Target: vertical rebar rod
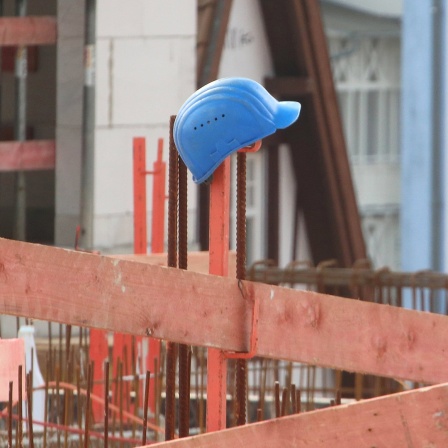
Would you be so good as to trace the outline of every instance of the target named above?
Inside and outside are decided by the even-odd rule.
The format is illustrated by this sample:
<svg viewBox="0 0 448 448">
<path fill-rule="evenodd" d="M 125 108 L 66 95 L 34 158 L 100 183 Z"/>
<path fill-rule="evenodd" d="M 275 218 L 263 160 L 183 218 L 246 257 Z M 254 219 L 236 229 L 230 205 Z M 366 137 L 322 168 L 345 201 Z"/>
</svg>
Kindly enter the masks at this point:
<svg viewBox="0 0 448 448">
<path fill-rule="evenodd" d="M 108 448 L 108 444 L 109 430 L 108 426 L 109 420 L 109 370 L 110 372 L 109 365 L 109 361 L 105 361 L 104 374 L 105 383 L 104 392 L 104 448 Z"/>
<path fill-rule="evenodd" d="M 66 338 L 65 351 L 66 363 L 68 363 L 69 358 L 70 360 L 71 341 L 72 326 L 71 325 L 67 325 L 66 328 Z"/>
<path fill-rule="evenodd" d="M 48 355 L 47 354 L 46 365 L 45 379 L 44 404 L 44 422 L 47 423 L 48 417 L 48 395 L 50 367 L 50 359 Z M 43 434 L 43 447 L 46 448 L 47 444 L 47 425 L 44 425 Z"/>
<path fill-rule="evenodd" d="M 123 446 L 123 441 L 122 443 L 123 435 L 123 381 L 123 362 L 119 360 L 118 371 L 118 391 L 119 397 L 118 395 L 119 409 L 119 428 L 120 442 L 119 444 L 120 448 L 124 447 Z"/>
<path fill-rule="evenodd" d="M 61 422 L 60 419 L 60 387 L 59 389 L 61 373 L 59 365 L 56 365 L 55 372 L 56 370 L 56 421 L 59 426 Z M 60 445 L 60 430 L 58 427 L 57 432 L 57 443 L 59 447 Z"/>
<path fill-rule="evenodd" d="M 275 382 L 274 390 L 275 410 L 275 415 L 277 418 L 280 417 L 281 413 L 280 412 L 280 386 L 278 381 Z"/>
<path fill-rule="evenodd" d="M 150 383 L 150 371 L 146 371 L 145 384 L 145 389 L 144 396 L 143 411 L 144 413 L 143 418 L 142 439 L 142 445 L 146 444 L 147 436 L 147 432 L 148 410 L 149 391 Z"/>
<path fill-rule="evenodd" d="M 200 390 L 199 413 L 199 427 L 201 435 L 205 430 L 205 420 L 204 401 L 205 379 L 204 380 L 205 372 L 205 368 L 204 351 L 201 347 L 198 354 L 199 355 L 200 377 Z"/>
<path fill-rule="evenodd" d="M 155 426 L 159 427 L 160 405 L 160 392 L 159 381 L 160 377 L 159 366 L 159 359 L 154 357 L 154 415 Z M 155 434 L 157 442 L 159 434 L 158 432 Z"/>
<path fill-rule="evenodd" d="M 281 414 L 281 416 L 283 416 L 287 415 L 288 411 L 289 399 L 288 400 L 289 396 L 288 388 L 285 387 L 282 392 Z"/>
<path fill-rule="evenodd" d="M 29 438 L 29 447 L 34 448 L 33 422 L 33 416 L 32 412 L 33 404 L 33 383 L 32 374 L 28 373 L 26 378 L 27 392 L 27 406 L 28 406 L 27 410 Z"/>
<path fill-rule="evenodd" d="M 175 116 L 170 116 L 169 154 L 168 204 L 168 246 L 167 261 L 168 267 L 177 267 L 177 255 L 178 213 L 178 186 L 179 182 L 178 157 L 178 153 L 175 146 L 173 135 L 173 131 Z M 175 426 L 175 402 L 176 370 L 177 344 L 168 341 L 166 345 L 167 350 L 166 357 L 166 388 L 165 411 L 165 440 L 171 440 L 174 438 Z"/>
<path fill-rule="evenodd" d="M 69 424 L 69 413 L 71 401 L 71 391 L 65 388 L 64 393 L 64 425 L 66 428 L 64 432 L 64 448 L 68 448 L 68 433 L 67 429 Z M 71 375 L 72 367 L 69 358 L 66 362 L 67 370 L 65 379 L 67 383 L 71 383 Z"/>
<path fill-rule="evenodd" d="M 21 45 L 16 47 L 15 70 L 15 99 L 16 103 L 15 108 L 15 141 L 26 141 L 27 89 L 27 78 L 28 74 L 27 59 L 27 46 Z M 15 193 L 16 197 L 15 210 L 14 235 L 14 239 L 26 241 L 26 176 L 24 171 L 19 171 L 16 173 L 15 186 Z M 16 0 L 15 7 L 16 16 L 22 17 L 26 16 L 27 12 L 28 0 Z"/>
<path fill-rule="evenodd" d="M 247 256 L 246 251 L 246 153 L 237 153 L 237 183 L 236 190 L 237 194 L 236 201 L 236 277 L 244 281 L 246 273 L 246 260 Z M 235 401 L 235 419 L 236 425 L 244 425 L 246 422 L 247 406 L 246 402 L 247 390 L 247 361 L 244 359 L 237 359 L 235 367 L 236 398 Z"/>
<path fill-rule="evenodd" d="M 22 410 L 23 402 L 23 366 L 19 364 L 18 373 L 18 425 L 17 430 L 18 440 L 18 444 L 20 448 L 22 447 L 23 431 L 23 414 Z"/>
<path fill-rule="evenodd" d="M 89 442 L 89 435 L 90 413 L 90 393 L 92 385 L 93 371 L 93 367 L 91 363 L 88 364 L 87 379 L 86 404 L 85 409 L 85 420 L 84 443 L 84 448 L 88 448 Z"/>
<path fill-rule="evenodd" d="M 295 384 L 291 384 L 291 394 L 290 392 L 291 398 L 291 411 L 293 414 L 297 413 L 297 401 L 296 403 L 297 393 Z"/>
<path fill-rule="evenodd" d="M 179 269 L 188 269 L 188 205 L 187 198 L 188 194 L 187 183 L 187 167 L 180 157 L 178 159 L 178 175 L 179 179 L 178 183 L 179 187 L 178 202 L 179 216 L 178 231 L 179 237 L 178 241 L 179 249 Z M 190 405 L 190 382 L 189 361 L 188 363 L 190 347 L 185 344 L 179 344 L 179 437 L 186 437 L 189 435 Z"/>
<path fill-rule="evenodd" d="M 11 380 L 9 383 L 9 391 L 8 412 L 8 448 L 12 448 L 13 447 L 12 442 L 12 429 L 13 399 L 13 383 Z"/>
<path fill-rule="evenodd" d="M 76 373 L 76 380 L 77 402 L 77 422 L 79 430 L 80 430 L 79 435 L 79 448 L 82 448 L 83 444 L 82 433 L 82 406 L 81 391 L 80 376 L 81 372 L 80 370 L 80 366 L 77 366 Z"/>
</svg>

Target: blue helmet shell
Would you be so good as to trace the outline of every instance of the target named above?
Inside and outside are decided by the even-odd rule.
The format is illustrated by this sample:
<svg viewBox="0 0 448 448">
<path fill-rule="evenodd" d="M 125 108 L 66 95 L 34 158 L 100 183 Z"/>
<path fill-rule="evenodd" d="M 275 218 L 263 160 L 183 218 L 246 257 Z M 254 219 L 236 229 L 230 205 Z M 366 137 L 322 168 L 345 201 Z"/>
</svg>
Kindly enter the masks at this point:
<svg viewBox="0 0 448 448">
<path fill-rule="evenodd" d="M 268 93 L 265 88 L 253 80 L 244 78 L 223 78 L 206 85 L 189 97 L 178 112 L 174 125 L 174 140 L 180 155 L 193 175 L 193 180 L 199 184 L 208 179 L 225 158 L 234 152 L 259 140 L 273 133 L 278 129 L 286 128 L 298 119 L 301 107 L 300 103 L 291 101 L 278 101 Z"/>
</svg>

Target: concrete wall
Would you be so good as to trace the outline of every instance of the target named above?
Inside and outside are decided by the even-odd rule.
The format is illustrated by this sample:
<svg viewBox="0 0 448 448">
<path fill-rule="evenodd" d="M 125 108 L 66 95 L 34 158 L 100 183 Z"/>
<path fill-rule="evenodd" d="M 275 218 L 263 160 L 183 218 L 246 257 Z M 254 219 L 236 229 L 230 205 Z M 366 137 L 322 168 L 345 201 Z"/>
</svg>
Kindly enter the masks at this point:
<svg viewBox="0 0 448 448">
<path fill-rule="evenodd" d="M 124 2 L 117 0 L 99 0 L 97 4 L 96 90 L 95 99 L 96 106 L 94 139 L 95 143 L 93 198 L 93 246 L 101 251 L 132 252 L 133 236 L 132 144 L 133 136 L 144 136 L 147 141 L 147 167 L 151 167 L 156 157 L 157 138 L 165 138 L 164 159 L 167 160 L 168 152 L 169 118 L 176 113 L 188 96 L 195 90 L 196 44 L 196 0 L 131 0 Z M 189 209 L 193 211 L 196 207 L 196 196 L 194 186 L 190 183 Z M 194 222 L 190 219 L 190 240 L 194 239 Z M 148 177 L 148 200 L 151 198 L 151 187 L 152 177 Z M 151 217 L 151 205 L 148 201 L 148 222 Z"/>
</svg>

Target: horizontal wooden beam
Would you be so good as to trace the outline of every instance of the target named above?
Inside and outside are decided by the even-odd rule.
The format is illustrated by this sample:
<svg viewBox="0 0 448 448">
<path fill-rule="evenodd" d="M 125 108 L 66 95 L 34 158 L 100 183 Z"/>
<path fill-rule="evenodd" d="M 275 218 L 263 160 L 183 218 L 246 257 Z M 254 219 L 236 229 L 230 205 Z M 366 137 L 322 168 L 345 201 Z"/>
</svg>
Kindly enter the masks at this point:
<svg viewBox="0 0 448 448">
<path fill-rule="evenodd" d="M 264 80 L 265 86 L 268 91 L 275 96 L 279 96 L 282 97 L 287 96 L 298 97 L 314 93 L 315 89 L 315 84 L 313 79 L 306 77 L 269 77 Z"/>
<path fill-rule="evenodd" d="M 55 17 L 49 16 L 41 16 L 37 17 L 4 17 L 0 18 L 0 46 L 16 46 L 23 45 L 27 46 L 44 45 L 52 45 L 56 43 L 57 39 L 57 22 Z"/>
<path fill-rule="evenodd" d="M 257 448 L 263 446 L 274 448 L 308 448 L 385 447 L 448 447 L 448 384 L 430 387 L 363 401 L 357 403 L 333 407 L 238 427 L 222 431 L 150 445 L 151 447 L 178 448 L 241 448 Z"/>
<path fill-rule="evenodd" d="M 19 366 L 23 366 L 22 374 L 24 380 L 25 366 L 25 347 L 23 339 L 0 339 L 0 358 L 2 361 L 0 364 L 0 402 L 7 402 L 9 398 L 9 383 L 13 381 L 13 400 L 18 400 L 18 378 Z M 26 384 L 23 380 L 22 385 Z"/>
<path fill-rule="evenodd" d="M 0 172 L 11 171 L 42 170 L 49 170 L 55 168 L 55 140 L 29 140 L 27 141 L 14 141 L 0 142 Z"/>
<path fill-rule="evenodd" d="M 252 326 L 255 299 L 259 301 L 259 315 L 257 328 L 258 342 L 256 353 L 260 356 L 302 362 L 315 365 L 429 383 L 440 383 L 448 380 L 447 361 L 448 317 L 310 292 L 191 272 L 52 247 L 0 239 L 0 313 L 148 336 L 194 345 L 212 347 L 232 351 L 248 351 Z"/>
</svg>

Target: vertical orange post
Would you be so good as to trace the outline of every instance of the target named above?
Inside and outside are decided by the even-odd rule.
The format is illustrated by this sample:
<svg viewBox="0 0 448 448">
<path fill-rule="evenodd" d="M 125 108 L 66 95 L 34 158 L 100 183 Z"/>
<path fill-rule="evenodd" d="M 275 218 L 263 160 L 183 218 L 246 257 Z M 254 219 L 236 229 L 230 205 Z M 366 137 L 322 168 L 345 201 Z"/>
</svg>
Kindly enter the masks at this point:
<svg viewBox="0 0 448 448">
<path fill-rule="evenodd" d="M 164 249 L 165 215 L 166 187 L 166 163 L 162 161 L 163 157 L 163 138 L 158 138 L 158 145 L 157 158 L 153 165 L 153 188 L 151 247 L 151 253 L 162 253 Z M 147 367 L 154 375 L 159 373 L 155 371 L 156 365 L 160 367 L 160 341 L 149 337 L 149 349 L 147 359 Z M 149 406 L 152 412 L 156 413 L 156 404 L 155 387 L 156 378 L 150 383 L 149 398 Z M 154 362 L 157 358 L 158 363 Z"/>
<path fill-rule="evenodd" d="M 134 164 L 133 168 L 134 184 L 134 254 L 147 254 L 147 220 L 146 175 L 153 174 L 153 190 L 151 248 L 152 253 L 162 253 L 164 249 L 165 204 L 166 196 L 165 188 L 166 186 L 166 164 L 163 160 L 163 139 L 158 139 L 158 143 L 157 158 L 153 165 L 153 171 L 146 171 L 146 145 L 145 138 L 141 137 L 136 137 L 133 141 L 133 148 Z M 142 366 L 141 373 L 148 369 L 155 375 L 156 358 L 160 361 L 160 341 L 150 338 L 144 342 L 149 343 L 148 352 L 146 358 L 146 363 L 141 362 Z M 156 412 L 155 381 L 152 380 L 149 393 L 149 406 L 152 412 Z M 139 352 L 143 357 L 143 342 L 142 338 L 137 338 L 136 343 L 139 348 Z M 141 388 L 140 401 L 143 399 L 143 388 Z M 117 346 L 118 350 L 123 349 Z"/>
<path fill-rule="evenodd" d="M 133 171 L 134 193 L 134 254 L 147 254 L 147 219 L 146 212 L 147 208 L 146 201 L 146 149 L 145 138 L 141 137 L 137 137 L 133 139 Z"/>
<path fill-rule="evenodd" d="M 230 158 L 228 158 L 215 170 L 210 188 L 210 222 L 209 245 L 210 256 L 209 269 L 210 274 L 228 276 L 229 233 L 230 203 Z M 207 366 L 207 432 L 222 430 L 226 428 L 226 389 L 227 361 L 221 350 L 209 348 Z"/>
<path fill-rule="evenodd" d="M 103 373 L 104 362 L 108 357 L 108 332 L 91 328 L 89 334 L 90 338 L 89 349 L 89 355 L 90 359 L 94 364 L 92 394 L 100 398 L 104 397 L 104 386 L 102 383 L 104 379 L 104 371 Z M 104 405 L 93 400 L 92 403 L 93 418 L 95 422 L 101 422 L 104 417 Z"/>
<path fill-rule="evenodd" d="M 137 137 L 133 139 L 133 176 L 134 198 L 134 254 L 147 254 L 147 207 L 146 203 L 147 199 L 146 190 L 146 142 L 144 137 Z M 119 333 L 115 333 L 112 353 L 112 357 L 115 367 L 115 372 L 117 372 L 118 362 L 119 358 L 123 363 L 123 374 L 128 375 L 132 374 L 135 367 L 132 364 L 133 355 L 132 350 L 132 336 Z M 142 338 L 136 338 L 136 348 L 142 345 Z M 128 382 L 123 389 L 124 395 L 128 392 Z M 123 403 L 129 401 L 129 396 L 123 396 Z M 118 393 L 117 383 L 115 383 L 114 394 Z M 123 358 L 126 351 L 126 359 Z M 135 357 L 139 354 L 135 352 Z M 142 351 L 137 349 L 136 352 Z"/>
<path fill-rule="evenodd" d="M 153 181 L 153 203 L 151 243 L 151 253 L 160 253 L 164 252 L 164 235 L 165 213 L 165 206 L 166 194 L 165 190 L 166 176 L 166 163 L 162 161 L 163 153 L 163 139 L 159 138 L 158 141 L 158 146 L 157 159 L 153 165 L 153 172 L 154 176 Z"/>
</svg>

